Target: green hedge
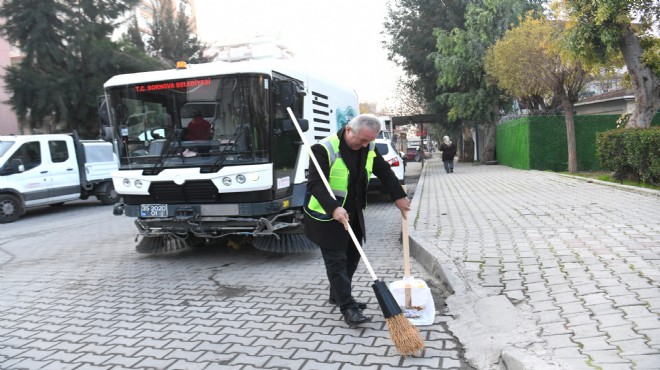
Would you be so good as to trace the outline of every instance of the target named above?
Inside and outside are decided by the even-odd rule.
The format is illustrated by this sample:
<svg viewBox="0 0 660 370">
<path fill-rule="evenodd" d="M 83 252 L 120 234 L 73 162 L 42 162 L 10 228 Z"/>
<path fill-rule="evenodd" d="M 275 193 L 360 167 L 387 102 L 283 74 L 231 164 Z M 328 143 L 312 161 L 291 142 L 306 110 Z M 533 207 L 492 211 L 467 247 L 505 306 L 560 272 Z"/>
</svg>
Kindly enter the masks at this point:
<svg viewBox="0 0 660 370">
<path fill-rule="evenodd" d="M 614 172 L 614 178 L 618 180 L 628 179 L 649 184 L 660 185 L 660 127 L 652 127 L 648 129 L 617 129 L 598 134 L 597 143 L 597 152 L 604 166 Z"/>
<path fill-rule="evenodd" d="M 498 126 L 496 134 L 496 152 L 497 160 L 501 163 L 511 167 L 523 169 L 530 169 L 529 138 L 530 125 L 525 120 L 520 119 L 508 122 L 506 124 Z"/>
<path fill-rule="evenodd" d="M 568 171 L 568 159 L 565 121 L 564 116 L 529 116 L 504 123 L 497 127 L 496 146 L 497 159 L 500 163 L 514 168 L 561 171 Z M 575 117 L 576 151 L 579 171 L 605 170 L 597 154 L 596 140 L 598 133 L 614 129 L 619 115 L 583 115 Z M 660 125 L 660 115 L 656 115 L 651 125 Z"/>
</svg>

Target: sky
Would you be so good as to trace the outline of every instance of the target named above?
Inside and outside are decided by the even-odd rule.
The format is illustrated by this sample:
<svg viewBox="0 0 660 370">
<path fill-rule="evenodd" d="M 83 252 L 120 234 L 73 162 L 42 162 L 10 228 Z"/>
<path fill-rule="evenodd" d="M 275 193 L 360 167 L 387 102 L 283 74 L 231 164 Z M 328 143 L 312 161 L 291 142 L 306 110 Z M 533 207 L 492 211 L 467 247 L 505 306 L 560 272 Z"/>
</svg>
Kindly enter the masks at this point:
<svg viewBox="0 0 660 370">
<path fill-rule="evenodd" d="M 208 43 L 232 42 L 238 39 L 262 35 L 279 37 L 285 45 L 294 52 L 296 59 L 318 71 L 338 80 L 346 82 L 357 91 L 360 102 L 376 102 L 380 108 L 386 105 L 388 99 L 393 97 L 397 79 L 402 74 L 399 67 L 387 60 L 387 52 L 381 44 L 385 37 L 383 24 L 387 15 L 387 1 L 381 0 L 196 0 L 197 28 L 199 39 Z"/>
</svg>

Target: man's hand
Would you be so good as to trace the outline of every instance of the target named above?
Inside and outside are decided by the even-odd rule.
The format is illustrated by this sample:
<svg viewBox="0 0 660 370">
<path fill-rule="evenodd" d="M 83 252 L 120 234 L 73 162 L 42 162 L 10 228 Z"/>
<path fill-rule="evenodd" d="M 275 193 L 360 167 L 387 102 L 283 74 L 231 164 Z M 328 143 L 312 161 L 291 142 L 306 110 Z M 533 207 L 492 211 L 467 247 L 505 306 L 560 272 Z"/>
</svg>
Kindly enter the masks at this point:
<svg viewBox="0 0 660 370">
<path fill-rule="evenodd" d="M 403 197 L 398 199 L 394 202 L 396 207 L 400 210 L 404 218 L 406 218 L 407 213 L 410 209 L 410 207 L 411 203 L 409 198 L 407 197 Z"/>
<path fill-rule="evenodd" d="M 349 221 L 349 215 L 347 211 L 342 207 L 338 207 L 332 212 L 333 219 L 343 224 L 345 229 L 348 230 Z"/>
</svg>

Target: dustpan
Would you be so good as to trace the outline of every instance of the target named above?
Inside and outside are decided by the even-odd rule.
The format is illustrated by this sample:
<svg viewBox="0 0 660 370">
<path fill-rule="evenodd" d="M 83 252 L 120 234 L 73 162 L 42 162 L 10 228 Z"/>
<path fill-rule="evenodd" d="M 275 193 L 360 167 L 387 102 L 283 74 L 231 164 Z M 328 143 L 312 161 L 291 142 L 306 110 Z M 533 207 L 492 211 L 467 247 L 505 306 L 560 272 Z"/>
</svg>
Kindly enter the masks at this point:
<svg viewBox="0 0 660 370">
<path fill-rule="evenodd" d="M 414 326 L 433 325 L 435 317 L 435 307 L 431 291 L 426 282 L 420 279 L 412 277 L 410 273 L 410 255 L 407 218 L 404 214 L 402 217 L 402 232 L 404 259 L 404 279 L 390 282 L 390 290 L 394 298 L 401 308 L 405 316 Z"/>
<path fill-rule="evenodd" d="M 413 325 L 418 326 L 433 325 L 435 317 L 435 307 L 431 292 L 425 281 L 412 277 L 408 277 L 401 280 L 390 282 L 390 290 L 394 298 L 401 308 L 404 315 Z M 406 291 L 409 291 L 410 301 L 406 304 Z"/>
</svg>

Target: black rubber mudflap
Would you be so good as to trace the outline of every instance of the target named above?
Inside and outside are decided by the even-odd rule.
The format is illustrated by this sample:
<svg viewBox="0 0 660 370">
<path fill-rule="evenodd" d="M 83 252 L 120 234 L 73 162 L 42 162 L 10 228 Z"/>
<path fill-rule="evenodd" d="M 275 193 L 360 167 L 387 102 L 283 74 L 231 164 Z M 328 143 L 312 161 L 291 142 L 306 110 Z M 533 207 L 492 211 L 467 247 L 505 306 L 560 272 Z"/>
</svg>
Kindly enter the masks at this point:
<svg viewBox="0 0 660 370">
<path fill-rule="evenodd" d="M 190 242 L 186 239 L 163 236 L 158 236 L 154 237 L 143 237 L 140 242 L 136 246 L 136 250 L 138 253 L 149 254 L 160 254 L 176 252 L 181 250 L 190 248 Z"/>
<path fill-rule="evenodd" d="M 273 236 L 263 236 L 255 237 L 252 241 L 252 246 L 257 249 L 269 252 L 282 253 L 305 253 L 315 251 L 320 248 L 303 234 L 279 234 L 280 240 Z"/>
</svg>

